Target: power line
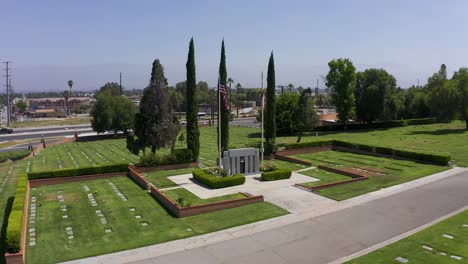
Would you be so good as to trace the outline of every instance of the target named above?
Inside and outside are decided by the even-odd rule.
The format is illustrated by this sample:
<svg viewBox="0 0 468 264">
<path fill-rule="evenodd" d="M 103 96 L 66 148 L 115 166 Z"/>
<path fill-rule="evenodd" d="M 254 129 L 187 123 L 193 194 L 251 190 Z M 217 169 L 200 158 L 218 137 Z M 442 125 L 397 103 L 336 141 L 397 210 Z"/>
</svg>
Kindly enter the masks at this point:
<svg viewBox="0 0 468 264">
<path fill-rule="evenodd" d="M 5 69 L 4 69 L 6 73 L 4 76 L 6 81 L 6 85 L 3 85 L 6 87 L 7 99 L 7 126 L 10 126 L 11 116 L 11 102 L 10 98 L 11 86 L 11 82 L 10 67 L 9 65 L 13 62 L 7 61 L 5 63 L 4 61 L 5 67 Z"/>
</svg>

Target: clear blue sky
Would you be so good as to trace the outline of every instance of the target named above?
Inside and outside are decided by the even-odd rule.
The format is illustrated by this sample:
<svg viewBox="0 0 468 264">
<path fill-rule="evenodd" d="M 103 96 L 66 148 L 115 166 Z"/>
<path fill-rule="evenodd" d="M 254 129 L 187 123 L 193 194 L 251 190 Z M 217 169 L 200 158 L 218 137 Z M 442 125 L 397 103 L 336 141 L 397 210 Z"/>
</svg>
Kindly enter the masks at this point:
<svg viewBox="0 0 468 264">
<path fill-rule="evenodd" d="M 269 54 L 273 49 L 275 57 L 277 84 L 292 84 L 315 87 L 316 78 L 320 78 L 320 87 L 324 85 L 321 77 L 326 75 L 328 61 L 334 58 L 345 57 L 350 58 L 359 70 L 374 67 L 386 69 L 396 77 L 400 86 L 406 87 L 417 82 L 425 83 L 429 75 L 436 71 L 441 63 L 445 63 L 451 73 L 461 66 L 468 66 L 468 1 L 407 1 L 403 0 L 381 1 L 370 0 L 366 1 L 266 1 L 241 0 L 231 1 L 169 1 L 97 1 L 32 0 L 28 1 L 2 1 L 0 36 L 0 61 L 13 60 L 13 84 L 17 91 L 65 90 L 68 79 L 74 79 L 76 89 L 85 90 L 98 88 L 107 81 L 118 81 L 119 71 L 123 72 L 123 84 L 128 88 L 143 88 L 149 80 L 152 60 L 159 58 L 165 67 L 166 75 L 170 85 L 185 79 L 185 65 L 189 39 L 193 36 L 195 40 L 197 79 L 207 81 L 213 87 L 216 83 L 221 39 L 225 37 L 228 75 L 245 87 L 260 87 L 260 71 L 266 71 Z M 0 76 L 0 83 L 4 85 L 5 79 Z"/>
</svg>

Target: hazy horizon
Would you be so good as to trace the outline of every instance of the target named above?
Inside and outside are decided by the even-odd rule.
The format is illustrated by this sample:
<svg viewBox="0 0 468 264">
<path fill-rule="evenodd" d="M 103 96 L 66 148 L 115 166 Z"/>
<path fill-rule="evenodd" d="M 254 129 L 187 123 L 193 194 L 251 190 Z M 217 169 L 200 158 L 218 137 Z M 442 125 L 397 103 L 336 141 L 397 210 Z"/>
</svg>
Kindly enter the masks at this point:
<svg viewBox="0 0 468 264">
<path fill-rule="evenodd" d="M 293 84 L 297 86 L 314 87 L 318 78 L 321 89 L 325 87 L 322 78 L 328 71 L 327 63 L 332 59 L 343 57 L 350 58 L 358 70 L 369 68 L 383 68 L 396 77 L 399 86 L 405 88 L 412 85 L 426 83 L 428 76 L 437 71 L 441 63 L 446 64 L 450 73 L 463 66 L 468 66 L 468 36 L 466 32 L 468 1 L 339 1 L 236 1 L 231 3 L 216 1 L 104 1 L 100 2 L 86 1 L 73 2 L 57 1 L 12 1 L 3 3 L 2 21 L 8 21 L 0 30 L 0 61 L 12 61 L 12 83 L 16 92 L 39 91 L 61 91 L 68 88 L 67 80 L 74 80 L 74 90 L 93 90 L 110 81 L 119 82 L 119 72 L 123 73 L 123 85 L 128 89 L 140 89 L 145 87 L 149 80 L 152 61 L 158 57 L 164 66 L 169 85 L 185 80 L 185 66 L 189 40 L 194 36 L 197 73 L 197 81 L 207 81 L 210 87 L 216 85 L 221 40 L 225 38 L 228 76 L 246 87 L 260 87 L 260 75 L 262 71 L 266 72 L 269 54 L 273 49 L 275 60 L 277 85 Z M 1 93 L 5 93 L 3 71 L 0 75 Z"/>
</svg>

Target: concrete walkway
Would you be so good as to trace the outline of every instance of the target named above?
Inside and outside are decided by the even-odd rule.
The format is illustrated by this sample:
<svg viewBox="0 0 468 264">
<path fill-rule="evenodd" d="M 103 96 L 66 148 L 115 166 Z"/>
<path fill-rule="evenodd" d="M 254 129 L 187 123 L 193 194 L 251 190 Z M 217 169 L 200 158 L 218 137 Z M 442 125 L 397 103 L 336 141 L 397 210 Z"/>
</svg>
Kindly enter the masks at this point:
<svg viewBox="0 0 468 264">
<path fill-rule="evenodd" d="M 217 263 L 326 263 L 340 259 L 407 232 L 468 205 L 468 169 L 455 168 L 447 171 L 350 199 L 320 209 L 310 208 L 308 212 L 288 215 L 191 238 L 75 261 L 69 263 Z"/>
<path fill-rule="evenodd" d="M 241 192 L 246 192 L 255 195 L 263 195 L 265 200 L 281 207 L 296 215 L 300 215 L 308 212 L 312 209 L 327 208 L 335 206 L 338 202 L 324 197 L 308 191 L 303 190 L 294 186 L 294 184 L 318 181 L 318 179 L 295 172 L 292 172 L 291 178 L 284 180 L 264 182 L 260 181 L 260 174 L 246 176 L 246 182 L 242 185 L 219 189 L 209 189 L 193 180 L 192 174 L 187 174 L 168 177 L 170 180 L 201 198 L 206 199 Z M 314 167 L 303 169 L 305 170 L 312 169 Z"/>
</svg>

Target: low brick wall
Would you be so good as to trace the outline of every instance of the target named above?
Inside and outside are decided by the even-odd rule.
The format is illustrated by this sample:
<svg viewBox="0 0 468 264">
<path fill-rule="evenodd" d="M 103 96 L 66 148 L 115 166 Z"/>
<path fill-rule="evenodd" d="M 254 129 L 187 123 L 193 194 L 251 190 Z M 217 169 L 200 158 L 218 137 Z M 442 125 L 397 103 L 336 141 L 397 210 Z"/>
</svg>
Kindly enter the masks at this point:
<svg viewBox="0 0 468 264">
<path fill-rule="evenodd" d="M 5 256 L 6 264 L 23 264 L 25 263 L 24 258 L 24 254 L 21 252 L 22 253 L 8 254 L 9 253 L 5 254 Z"/>
<path fill-rule="evenodd" d="M 136 171 L 140 173 L 144 172 L 153 171 L 168 170 L 172 170 L 186 168 L 194 168 L 198 167 L 198 163 L 196 162 L 191 162 L 191 163 L 171 164 L 166 165 L 162 165 L 155 167 L 143 167 L 133 166 L 133 167 Z"/>
<path fill-rule="evenodd" d="M 331 167 L 323 165 L 319 165 L 318 168 L 321 169 L 339 174 L 348 176 L 353 178 L 357 178 L 373 176 L 379 176 L 379 174 L 368 171 L 359 170 L 352 168 L 339 168 Z"/>
<path fill-rule="evenodd" d="M 313 165 L 309 162 L 294 158 L 286 156 L 284 156 L 280 154 L 275 154 L 274 157 L 276 159 L 290 162 L 295 163 L 301 164 L 303 165 L 310 166 Z"/>
<path fill-rule="evenodd" d="M 192 216 L 200 214 L 222 210 L 258 202 L 263 202 L 264 200 L 263 196 L 253 196 L 246 193 L 242 193 L 247 197 L 230 200 L 210 203 L 199 205 L 184 207 L 179 206 L 175 203 L 165 194 L 149 182 L 143 177 L 138 173 L 134 167 L 129 167 L 128 176 L 134 180 L 138 185 L 145 189 L 149 188 L 151 195 L 170 211 L 174 215 L 179 218 L 183 217 Z"/>
<path fill-rule="evenodd" d="M 119 176 L 124 176 L 126 172 L 116 172 L 114 173 L 97 174 L 67 177 L 63 177 L 51 178 L 41 179 L 29 180 L 29 183 L 31 187 L 36 187 L 44 185 L 51 185 L 68 183 L 87 180 L 101 179 L 114 177 Z"/>
<path fill-rule="evenodd" d="M 323 189 L 330 188 L 336 186 L 347 184 L 354 182 L 365 180 L 369 179 L 367 178 L 369 177 L 362 177 L 358 178 L 353 178 L 353 179 L 336 182 L 324 184 L 313 186 L 308 186 L 301 184 L 296 184 L 302 188 L 305 188 L 311 191 L 317 191 Z"/>
</svg>

